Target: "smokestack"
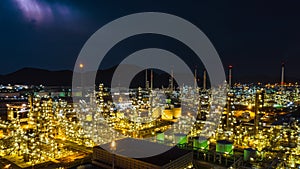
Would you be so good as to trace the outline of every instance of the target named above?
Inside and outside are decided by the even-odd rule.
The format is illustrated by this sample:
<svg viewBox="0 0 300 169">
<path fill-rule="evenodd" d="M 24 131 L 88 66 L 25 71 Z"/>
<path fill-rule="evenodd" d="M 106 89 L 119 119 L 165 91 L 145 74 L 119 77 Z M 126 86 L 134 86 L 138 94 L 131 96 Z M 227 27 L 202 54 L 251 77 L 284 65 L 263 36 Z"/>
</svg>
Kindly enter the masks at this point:
<svg viewBox="0 0 300 169">
<path fill-rule="evenodd" d="M 203 89 L 206 90 L 206 69 L 204 69 L 203 76 Z"/>
<path fill-rule="evenodd" d="M 153 86 L 153 70 L 151 68 L 151 86 L 150 87 L 152 92 Z"/>
<path fill-rule="evenodd" d="M 174 87 L 173 82 L 174 75 L 173 68 L 171 70 L 171 80 L 170 84 L 171 82 L 170 87 L 172 92 L 174 88 L 173 85 Z"/>
<path fill-rule="evenodd" d="M 197 87 L 197 69 L 195 67 L 194 78 L 194 88 L 196 91 Z"/>
<path fill-rule="evenodd" d="M 145 73 L 145 87 L 147 91 L 149 88 L 148 74 L 148 70 L 146 68 Z"/>
<path fill-rule="evenodd" d="M 151 82 L 150 89 L 150 99 L 149 97 L 150 104 L 150 108 L 148 113 L 148 117 L 152 117 L 152 105 L 153 107 L 152 102 L 153 104 L 152 96 L 153 82 L 153 71 L 151 68 L 150 77 Z M 149 81 L 148 84 L 149 86 Z"/>
<path fill-rule="evenodd" d="M 281 69 L 281 86 L 285 85 L 284 84 L 284 76 L 285 66 L 284 62 L 282 62 Z"/>
<path fill-rule="evenodd" d="M 232 70 L 233 66 L 232 65 L 229 65 L 228 69 L 229 67 L 228 78 L 228 82 L 230 89 L 232 86 Z"/>
</svg>

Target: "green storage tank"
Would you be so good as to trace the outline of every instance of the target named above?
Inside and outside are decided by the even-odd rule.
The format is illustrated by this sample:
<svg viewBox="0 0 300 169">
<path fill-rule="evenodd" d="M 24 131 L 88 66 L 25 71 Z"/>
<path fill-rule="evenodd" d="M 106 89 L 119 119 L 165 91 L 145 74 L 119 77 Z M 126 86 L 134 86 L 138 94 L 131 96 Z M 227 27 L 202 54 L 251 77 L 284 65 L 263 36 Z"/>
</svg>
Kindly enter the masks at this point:
<svg viewBox="0 0 300 169">
<path fill-rule="evenodd" d="M 233 153 L 233 143 L 229 141 L 225 140 L 219 140 L 218 142 L 217 140 L 216 148 L 216 152 L 230 154 L 232 155 Z"/>
<path fill-rule="evenodd" d="M 159 142 L 164 142 L 164 133 L 157 133 L 156 140 Z"/>
<path fill-rule="evenodd" d="M 193 140 L 193 145 L 194 149 L 203 149 L 208 150 L 209 146 L 209 142 L 208 142 L 207 138 L 201 137 L 194 137 Z"/>
<path fill-rule="evenodd" d="M 59 97 L 66 97 L 66 93 L 64 92 L 59 92 Z"/>
<path fill-rule="evenodd" d="M 249 161 L 252 156 L 253 159 L 256 155 L 256 150 L 255 150 L 251 148 L 246 148 L 248 149 L 244 149 L 244 161 Z"/>
<path fill-rule="evenodd" d="M 186 134 L 179 133 L 175 133 L 174 136 L 176 145 L 177 144 L 187 144 L 188 143 L 188 139 Z"/>
</svg>

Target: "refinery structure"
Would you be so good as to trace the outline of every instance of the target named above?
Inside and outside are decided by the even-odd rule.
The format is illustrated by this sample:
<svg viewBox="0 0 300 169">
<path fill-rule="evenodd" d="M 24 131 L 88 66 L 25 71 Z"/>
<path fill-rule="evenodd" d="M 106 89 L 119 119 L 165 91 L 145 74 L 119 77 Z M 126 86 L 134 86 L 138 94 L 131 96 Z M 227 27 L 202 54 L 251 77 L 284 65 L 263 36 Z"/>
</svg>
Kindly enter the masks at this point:
<svg viewBox="0 0 300 169">
<path fill-rule="evenodd" d="M 154 166 L 159 164 L 146 159 L 127 162 L 119 156 L 112 156 L 108 153 L 96 148 L 100 145 L 109 145 L 118 146 L 129 138 L 143 139 L 151 144 L 160 144 L 166 146 L 176 146 L 178 152 L 183 153 L 177 158 L 186 161 L 190 157 L 190 161 L 185 163 L 175 163 L 182 168 L 211 168 L 215 167 L 234 168 L 300 168 L 300 113 L 299 106 L 300 102 L 299 87 L 298 83 L 285 83 L 284 74 L 284 64 L 282 64 L 281 82 L 276 84 L 246 84 L 234 83 L 232 76 L 232 66 L 228 66 L 228 80 L 216 88 L 208 88 L 206 69 L 198 78 L 196 70 L 194 86 L 177 86 L 173 72 L 170 73 L 169 86 L 159 90 L 153 87 L 153 70 L 146 70 L 145 86 L 127 91 L 121 88 L 111 89 L 101 83 L 86 92 L 74 91 L 67 87 L 55 87 L 16 85 L 0 86 L 1 111 L 0 130 L 0 145 L 1 167 L 12 168 L 71 168 L 91 162 L 96 167 L 117 168 L 129 164 L 136 163 L 141 166 L 145 165 Z M 174 165 L 169 159 L 161 168 Z M 197 87 L 200 79 L 202 80 L 201 87 Z M 79 101 L 74 104 L 73 99 L 77 99 Z M 119 164 L 117 159 L 124 162 Z M 222 91 L 226 91 L 225 97 Z"/>
</svg>

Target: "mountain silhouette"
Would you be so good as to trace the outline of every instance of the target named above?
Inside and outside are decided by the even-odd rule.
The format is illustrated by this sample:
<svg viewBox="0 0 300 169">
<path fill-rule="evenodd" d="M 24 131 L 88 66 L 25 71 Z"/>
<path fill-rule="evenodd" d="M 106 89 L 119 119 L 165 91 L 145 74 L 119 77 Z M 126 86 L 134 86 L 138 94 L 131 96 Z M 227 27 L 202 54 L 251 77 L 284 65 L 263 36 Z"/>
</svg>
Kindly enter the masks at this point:
<svg viewBox="0 0 300 169">
<path fill-rule="evenodd" d="M 5 85 L 10 84 L 15 85 L 13 84 L 35 85 L 56 86 L 72 86 L 72 81 L 73 71 L 69 70 L 52 71 L 36 68 L 23 68 L 15 72 L 4 75 L 0 75 L 0 84 Z M 250 75 L 246 76 L 233 76 L 233 82 L 250 83 L 255 83 L 259 82 L 266 83 L 279 83 L 278 78 L 261 75 Z M 110 86 L 112 78 L 116 68 L 116 66 L 103 70 L 98 70 L 95 82 L 97 84 L 102 83 L 106 86 Z M 169 83 L 169 79 L 170 75 L 165 72 L 157 70 L 153 70 L 154 87 L 168 87 Z M 132 80 L 130 86 L 135 88 L 138 87 L 145 87 L 145 71 L 141 71 Z M 290 77 L 286 77 L 287 82 L 299 82 L 300 78 L 296 77 Z M 198 77 L 198 85 L 202 87 L 202 77 Z M 175 81 L 177 76 L 183 76 L 183 74 L 175 74 Z M 148 80 L 150 80 L 150 71 L 148 71 Z M 132 68 L 134 69 L 137 67 L 132 66 L 128 68 Z M 91 73 L 90 71 L 85 73 Z"/>
<path fill-rule="evenodd" d="M 0 84 L 5 85 L 9 84 L 14 85 L 14 84 L 33 85 L 56 86 L 71 86 L 72 84 L 73 71 L 69 70 L 52 71 L 36 68 L 23 68 L 15 72 L 4 75 L 0 75 Z M 98 70 L 95 82 L 97 84 L 102 83 L 106 86 L 110 86 L 112 77 L 115 71 L 116 67 L 112 67 L 104 70 Z M 155 83 L 154 82 L 154 87 L 162 87 L 160 86 L 168 87 L 168 74 L 163 72 L 157 71 L 153 71 L 153 75 Z M 138 86 L 145 87 L 145 73 L 146 72 L 142 71 L 135 76 L 131 83 L 131 87 L 140 87 Z M 148 78 L 150 81 L 150 71 L 148 71 Z M 84 72 L 87 73 L 92 73 L 90 72 Z"/>
</svg>

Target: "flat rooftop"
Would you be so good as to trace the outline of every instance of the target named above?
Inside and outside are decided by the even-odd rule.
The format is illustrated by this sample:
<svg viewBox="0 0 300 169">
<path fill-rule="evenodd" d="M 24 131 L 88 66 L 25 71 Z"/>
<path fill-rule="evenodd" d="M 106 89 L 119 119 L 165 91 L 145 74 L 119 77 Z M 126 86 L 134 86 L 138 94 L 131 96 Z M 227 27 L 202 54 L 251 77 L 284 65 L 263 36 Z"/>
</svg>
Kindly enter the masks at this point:
<svg viewBox="0 0 300 169">
<path fill-rule="evenodd" d="M 163 166 L 189 153 L 191 153 L 191 152 L 187 150 L 179 149 L 179 148 L 175 146 L 169 150 L 161 154 L 155 156 L 144 158 L 137 158 L 135 159 L 140 160 L 149 163 L 159 166 Z"/>
</svg>

